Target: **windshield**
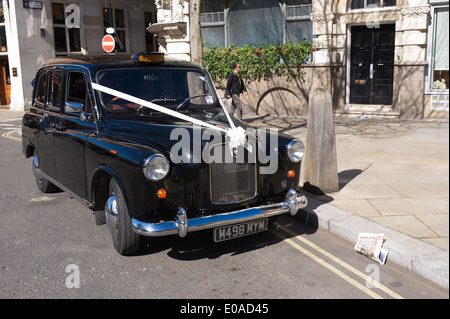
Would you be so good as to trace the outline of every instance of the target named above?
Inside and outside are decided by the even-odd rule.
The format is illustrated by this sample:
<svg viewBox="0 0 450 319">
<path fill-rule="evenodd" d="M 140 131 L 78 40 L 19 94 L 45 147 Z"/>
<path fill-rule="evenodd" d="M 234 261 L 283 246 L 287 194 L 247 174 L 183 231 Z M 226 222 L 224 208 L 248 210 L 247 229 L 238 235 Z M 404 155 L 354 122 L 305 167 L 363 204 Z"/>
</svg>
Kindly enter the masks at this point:
<svg viewBox="0 0 450 319">
<path fill-rule="evenodd" d="M 98 84 L 171 109 L 176 109 L 199 106 L 217 106 L 216 99 L 212 86 L 206 74 L 199 71 L 181 69 L 165 68 L 152 69 L 140 68 L 134 69 L 125 69 L 103 70 L 97 74 L 97 78 Z M 113 95 L 99 92 L 100 103 L 108 112 L 119 113 L 142 111 L 141 105 L 136 104 Z"/>
</svg>

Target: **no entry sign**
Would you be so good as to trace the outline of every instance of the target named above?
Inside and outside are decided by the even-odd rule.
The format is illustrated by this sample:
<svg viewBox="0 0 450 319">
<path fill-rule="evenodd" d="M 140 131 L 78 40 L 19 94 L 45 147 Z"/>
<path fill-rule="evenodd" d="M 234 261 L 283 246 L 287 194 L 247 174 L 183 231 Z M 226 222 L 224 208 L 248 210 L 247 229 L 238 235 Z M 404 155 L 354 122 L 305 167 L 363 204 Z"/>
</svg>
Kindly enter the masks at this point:
<svg viewBox="0 0 450 319">
<path fill-rule="evenodd" d="M 103 48 L 105 52 L 109 53 L 113 51 L 115 47 L 115 42 L 114 38 L 111 35 L 107 34 L 109 35 L 105 35 L 102 39 L 102 48 Z"/>
</svg>

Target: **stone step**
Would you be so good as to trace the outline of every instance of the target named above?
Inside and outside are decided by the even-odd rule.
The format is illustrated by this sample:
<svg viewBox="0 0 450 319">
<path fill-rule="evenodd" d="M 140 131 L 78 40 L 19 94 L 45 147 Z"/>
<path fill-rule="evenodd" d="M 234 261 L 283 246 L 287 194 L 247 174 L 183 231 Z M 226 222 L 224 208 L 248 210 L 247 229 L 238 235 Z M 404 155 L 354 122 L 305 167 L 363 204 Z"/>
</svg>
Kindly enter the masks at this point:
<svg viewBox="0 0 450 319">
<path fill-rule="evenodd" d="M 394 118 L 399 117 L 400 113 L 396 111 L 394 111 L 392 105 L 368 105 L 352 104 L 348 104 L 344 106 L 344 110 L 336 110 L 334 115 L 338 116 L 350 118 Z"/>
</svg>

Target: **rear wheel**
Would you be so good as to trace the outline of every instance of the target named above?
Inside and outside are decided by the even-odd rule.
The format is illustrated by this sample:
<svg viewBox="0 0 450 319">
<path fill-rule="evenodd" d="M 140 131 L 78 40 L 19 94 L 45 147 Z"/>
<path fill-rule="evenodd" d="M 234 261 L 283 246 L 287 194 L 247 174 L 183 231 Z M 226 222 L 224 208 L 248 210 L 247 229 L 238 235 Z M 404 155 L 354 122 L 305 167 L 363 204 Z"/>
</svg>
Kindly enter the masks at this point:
<svg viewBox="0 0 450 319">
<path fill-rule="evenodd" d="M 132 223 L 123 194 L 119 186 L 115 180 L 111 178 L 109 190 L 110 195 L 106 203 L 105 208 L 106 222 L 111 232 L 112 236 L 113 244 L 118 253 L 122 255 L 127 255 L 132 254 L 138 251 L 140 243 L 140 235 L 134 232 L 132 228 Z"/>
<path fill-rule="evenodd" d="M 59 191 L 59 188 L 57 187 L 49 181 L 44 177 L 42 175 L 39 166 L 39 158 L 37 153 L 35 152 L 32 163 L 32 170 L 33 174 L 35 177 L 37 185 L 40 191 L 44 193 L 51 193 Z"/>
</svg>

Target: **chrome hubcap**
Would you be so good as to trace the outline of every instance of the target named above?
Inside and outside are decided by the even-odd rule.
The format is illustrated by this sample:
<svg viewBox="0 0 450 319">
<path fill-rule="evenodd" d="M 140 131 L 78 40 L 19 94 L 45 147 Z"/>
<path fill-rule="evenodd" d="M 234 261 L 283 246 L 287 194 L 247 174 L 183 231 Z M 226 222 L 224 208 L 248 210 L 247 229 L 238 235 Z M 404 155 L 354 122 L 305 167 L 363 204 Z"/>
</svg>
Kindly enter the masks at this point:
<svg viewBox="0 0 450 319">
<path fill-rule="evenodd" d="M 113 194 L 107 201 L 105 208 L 106 222 L 107 225 L 113 236 L 117 236 L 118 232 L 118 208 L 116 198 Z"/>
<path fill-rule="evenodd" d="M 33 160 L 33 161 L 35 168 L 38 168 L 39 170 L 39 161 L 38 156 L 35 156 Z"/>
<path fill-rule="evenodd" d="M 43 180 L 40 174 L 39 161 L 39 159 L 37 155 L 33 158 L 33 168 L 32 170 L 33 174 L 35 177 L 38 184 L 41 185 L 43 184 Z"/>
</svg>

